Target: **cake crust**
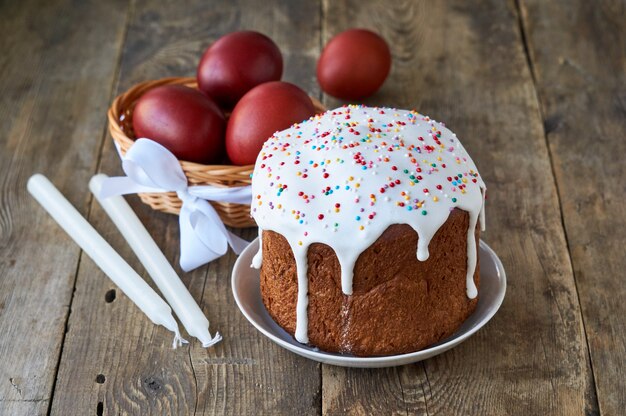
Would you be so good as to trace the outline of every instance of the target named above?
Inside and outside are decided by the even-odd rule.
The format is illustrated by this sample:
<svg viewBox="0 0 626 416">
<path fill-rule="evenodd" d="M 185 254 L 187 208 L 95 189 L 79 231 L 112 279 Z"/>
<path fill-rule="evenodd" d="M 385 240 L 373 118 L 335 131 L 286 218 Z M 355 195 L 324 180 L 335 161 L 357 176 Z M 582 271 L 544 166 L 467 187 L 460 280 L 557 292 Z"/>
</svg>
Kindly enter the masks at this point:
<svg viewBox="0 0 626 416">
<path fill-rule="evenodd" d="M 469 213 L 454 208 L 448 219 L 431 240 L 429 247 L 430 257 L 424 262 L 416 258 L 418 235 L 408 224 L 390 225 L 377 240 L 359 256 L 354 268 L 353 293 L 347 296 L 342 292 L 340 266 L 336 254 L 327 244 L 312 243 L 307 252 L 308 268 L 308 331 L 309 343 L 329 352 L 350 353 L 359 356 L 375 356 L 407 353 L 420 350 L 454 333 L 475 309 L 478 298 L 469 299 L 466 290 L 467 256 L 467 233 L 470 222 Z M 290 245 L 282 235 L 273 231 L 263 230 L 262 238 L 261 290 L 263 301 L 272 318 L 293 336 L 296 328 L 296 310 L 298 287 L 296 264 Z M 477 264 L 474 275 L 474 283 L 479 287 L 479 265 Z M 479 227 L 476 227 L 475 236 L 478 247 Z"/>
</svg>

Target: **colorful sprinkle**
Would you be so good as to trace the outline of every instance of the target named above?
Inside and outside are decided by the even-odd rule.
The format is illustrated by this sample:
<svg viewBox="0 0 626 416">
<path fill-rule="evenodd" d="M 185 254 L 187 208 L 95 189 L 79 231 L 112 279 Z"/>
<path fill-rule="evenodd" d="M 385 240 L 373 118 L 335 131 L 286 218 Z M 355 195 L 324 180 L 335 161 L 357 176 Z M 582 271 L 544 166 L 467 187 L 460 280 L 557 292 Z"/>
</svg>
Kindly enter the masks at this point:
<svg viewBox="0 0 626 416">
<path fill-rule="evenodd" d="M 439 123 L 416 112 L 348 105 L 321 115 L 317 115 L 285 131 L 274 134 L 265 143 L 255 170 L 254 179 L 268 188 L 254 194 L 256 202 L 251 210 L 255 217 L 266 215 L 269 221 L 279 221 L 282 216 L 299 227 L 298 236 L 317 236 L 312 230 L 338 231 L 345 232 L 347 220 L 352 224 L 347 228 L 363 230 L 381 220 L 375 212 L 383 213 L 384 220 L 408 218 L 428 214 L 428 210 L 454 208 L 482 185 L 479 174 L 454 136 Z M 314 169 L 320 172 L 310 176 Z M 317 216 L 319 222 L 310 222 Z M 300 246 L 304 243 L 295 239 Z"/>
</svg>

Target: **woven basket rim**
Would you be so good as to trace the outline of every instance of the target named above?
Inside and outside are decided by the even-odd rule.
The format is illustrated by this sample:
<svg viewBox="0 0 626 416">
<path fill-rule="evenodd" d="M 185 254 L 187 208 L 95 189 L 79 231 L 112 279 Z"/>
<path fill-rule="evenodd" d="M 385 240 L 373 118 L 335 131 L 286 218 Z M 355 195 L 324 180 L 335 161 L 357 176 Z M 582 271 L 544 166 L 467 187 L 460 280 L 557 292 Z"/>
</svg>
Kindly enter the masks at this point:
<svg viewBox="0 0 626 416">
<path fill-rule="evenodd" d="M 132 132 L 132 113 L 136 102 L 142 94 L 155 87 L 166 85 L 183 85 L 197 89 L 196 79 L 192 77 L 169 77 L 155 80 L 144 81 L 134 85 L 116 97 L 107 112 L 109 130 L 120 156 L 124 156 L 136 140 L 125 133 L 124 128 Z M 250 185 L 252 172 L 254 168 L 253 164 L 240 166 L 234 165 L 209 165 L 182 160 L 178 161 L 190 185 L 209 185 L 217 187 L 229 188 Z M 250 204 L 238 204 L 215 201 L 208 201 L 215 208 L 225 225 L 239 228 L 255 226 L 255 222 L 250 215 Z M 178 214 L 182 203 L 175 193 L 171 192 L 162 193 L 139 193 L 140 200 L 155 210 L 168 213 Z M 318 113 L 326 111 L 321 102 L 313 97 L 310 97 Z"/>
<path fill-rule="evenodd" d="M 119 139 L 123 136 L 126 140 L 132 143 L 134 139 L 130 138 L 122 129 L 119 122 L 124 109 L 122 105 L 128 97 L 137 95 L 134 101 L 150 89 L 160 86 L 169 85 L 183 85 L 197 89 L 197 81 L 195 77 L 167 77 L 158 79 L 143 81 L 134 85 L 127 90 L 115 97 L 107 113 L 110 129 L 114 140 Z M 255 164 L 243 165 L 221 164 L 205 164 L 183 160 L 179 159 L 179 163 L 187 170 L 213 170 L 216 175 L 244 173 L 245 172 L 252 173 Z M 317 111 L 327 111 L 322 103 L 314 97 L 309 96 Z M 114 131 L 119 135 L 117 138 L 113 134 Z"/>
</svg>

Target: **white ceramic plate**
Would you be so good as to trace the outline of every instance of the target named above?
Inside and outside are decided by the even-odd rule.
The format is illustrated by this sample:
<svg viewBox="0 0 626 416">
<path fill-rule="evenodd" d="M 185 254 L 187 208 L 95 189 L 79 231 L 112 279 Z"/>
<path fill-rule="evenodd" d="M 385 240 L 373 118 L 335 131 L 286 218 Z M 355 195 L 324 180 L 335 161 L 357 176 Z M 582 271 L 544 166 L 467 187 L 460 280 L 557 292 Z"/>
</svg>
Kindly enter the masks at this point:
<svg viewBox="0 0 626 416">
<path fill-rule="evenodd" d="M 243 315 L 263 334 L 282 347 L 304 357 L 327 364 L 350 367 L 372 368 L 397 366 L 417 362 L 442 353 L 458 345 L 476 332 L 492 318 L 499 308 L 504 298 L 506 287 L 505 272 L 501 262 L 493 250 L 481 240 L 480 245 L 480 295 L 476 310 L 463 324 L 456 333 L 442 341 L 418 352 L 398 355 L 375 357 L 359 357 L 325 352 L 298 342 L 272 319 L 263 304 L 260 292 L 260 282 L 259 271 L 250 267 L 254 255 L 258 249 L 258 239 L 255 239 L 241 254 L 234 265 L 232 277 L 232 286 L 234 298 Z"/>
</svg>

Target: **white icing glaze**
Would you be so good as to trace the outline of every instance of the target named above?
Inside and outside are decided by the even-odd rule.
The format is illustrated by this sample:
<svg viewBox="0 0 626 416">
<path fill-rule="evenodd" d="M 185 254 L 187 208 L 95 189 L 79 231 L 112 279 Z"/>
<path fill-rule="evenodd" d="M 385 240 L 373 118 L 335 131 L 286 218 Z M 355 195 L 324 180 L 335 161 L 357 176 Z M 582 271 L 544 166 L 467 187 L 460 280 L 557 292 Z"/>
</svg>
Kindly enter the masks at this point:
<svg viewBox="0 0 626 416">
<path fill-rule="evenodd" d="M 296 324 L 295 337 L 299 342 L 306 343 L 308 342 L 308 316 L 307 312 L 308 304 L 308 280 L 307 273 L 308 269 L 307 250 L 297 250 L 291 245 L 292 250 L 295 254 L 295 260 L 297 273 L 298 289 L 296 316 Z"/>
<path fill-rule="evenodd" d="M 262 230 L 263 229 L 259 228 L 258 233 L 259 247 L 258 251 L 255 255 L 252 260 L 251 267 L 253 268 L 260 269 L 260 268 L 262 264 Z"/>
<path fill-rule="evenodd" d="M 253 199 L 251 212 L 259 227 L 259 235 L 265 230 L 276 231 L 285 237 L 292 249 L 297 266 L 298 290 L 295 338 L 300 342 L 307 343 L 307 311 L 308 301 L 307 250 L 312 243 L 325 243 L 335 251 L 341 267 L 341 282 L 344 295 L 352 294 L 353 267 L 358 258 L 391 224 L 408 224 L 418 233 L 417 259 L 424 261 L 429 258 L 428 247 L 431 239 L 446 221 L 451 210 L 458 208 L 470 214 L 470 224 L 467 234 L 467 296 L 475 299 L 477 292 L 473 278 L 477 260 L 477 250 L 474 231 L 479 220 L 484 230 L 484 185 L 473 162 L 456 136 L 442 124 L 416 112 L 386 108 L 348 106 L 329 111 L 274 135 L 266 141 L 256 163 L 252 184 Z M 261 245 L 253 261 L 253 267 L 261 267 Z"/>
</svg>

